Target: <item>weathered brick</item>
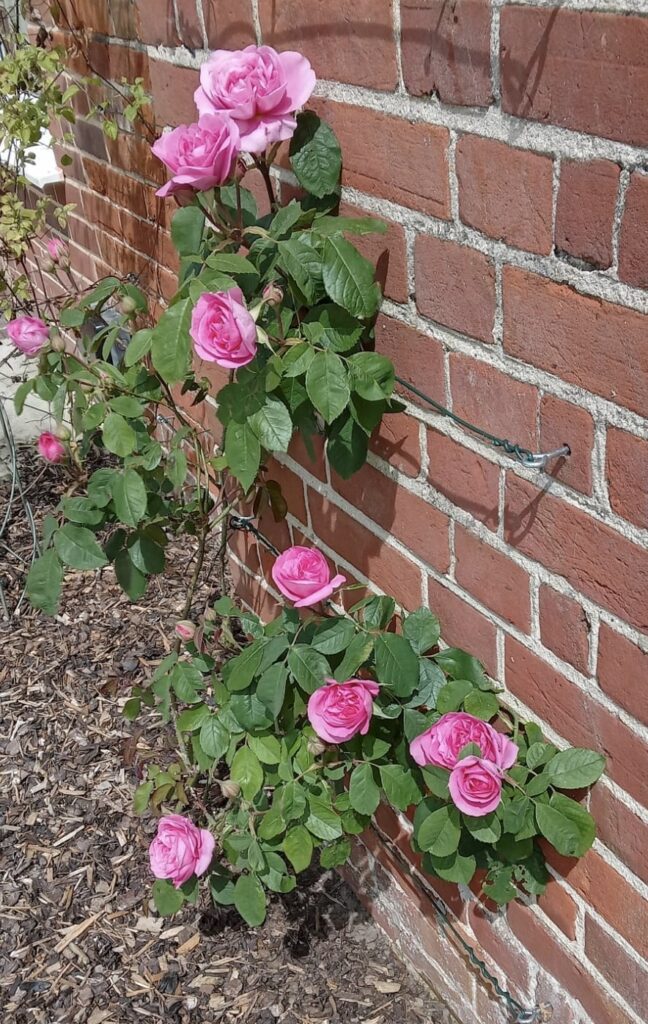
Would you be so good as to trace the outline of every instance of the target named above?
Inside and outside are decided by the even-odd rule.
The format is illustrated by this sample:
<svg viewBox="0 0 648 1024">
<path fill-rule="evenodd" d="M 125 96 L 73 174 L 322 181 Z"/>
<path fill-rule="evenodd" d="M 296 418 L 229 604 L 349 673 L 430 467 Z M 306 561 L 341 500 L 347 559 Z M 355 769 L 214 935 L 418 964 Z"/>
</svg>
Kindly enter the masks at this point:
<svg viewBox="0 0 648 1024">
<path fill-rule="evenodd" d="M 124 40 L 141 40 L 140 14 L 137 0 L 109 0 L 110 14 L 112 26 L 110 34 Z"/>
<path fill-rule="evenodd" d="M 504 327 L 503 346 L 512 355 L 642 415 L 648 415 L 648 360 L 645 355 L 648 316 L 615 304 L 580 294 L 569 287 L 513 267 L 505 267 L 503 276 Z"/>
<path fill-rule="evenodd" d="M 641 964 L 627 953 L 621 945 L 612 938 L 607 927 L 603 927 L 592 917 L 588 914 L 585 921 L 585 953 L 588 958 L 643 1020 L 648 1019 L 648 972 L 645 968 L 645 961 Z"/>
<path fill-rule="evenodd" d="M 400 471 L 410 477 L 418 476 L 421 466 L 421 457 L 418 421 L 408 415 L 401 415 L 393 416 L 389 415 L 384 417 L 381 423 L 372 436 L 369 449 Z"/>
<path fill-rule="evenodd" d="M 209 47 L 211 49 L 241 49 L 248 45 L 256 43 L 256 36 L 252 14 L 252 7 L 251 0 L 202 0 Z"/>
<path fill-rule="evenodd" d="M 335 131 L 341 144 L 343 156 L 342 184 L 444 219 L 450 218 L 450 203 L 447 161 L 448 131 L 442 127 L 411 122 L 372 110 L 318 99 L 310 104 Z"/>
<path fill-rule="evenodd" d="M 52 5 L 56 24 L 63 28 L 84 29 L 106 35 L 110 35 L 112 29 L 109 0 L 59 0 L 58 5 Z"/>
<path fill-rule="evenodd" d="M 361 236 L 353 236 L 352 240 L 357 249 L 376 266 L 376 278 L 381 285 L 385 296 L 403 304 L 408 298 L 408 276 L 405 231 L 402 226 L 384 218 L 379 218 L 387 229 L 385 233 L 374 233 Z M 371 211 L 343 202 L 340 206 L 340 215 L 348 217 L 376 217 Z"/>
<path fill-rule="evenodd" d="M 626 197 L 619 243 L 619 277 L 630 284 L 643 288 L 648 288 L 648 257 L 646 253 L 645 241 L 648 228 L 648 175 L 636 172 L 632 174 Z"/>
<path fill-rule="evenodd" d="M 444 354 L 441 343 L 434 338 L 416 330 L 403 322 L 381 314 L 376 322 L 376 350 L 391 359 L 394 364 L 397 375 L 408 381 L 438 402 L 445 404 Z M 409 390 L 397 385 L 397 391 L 409 400 L 429 409 L 427 405 Z"/>
<path fill-rule="evenodd" d="M 606 774 L 643 804 L 648 806 L 648 781 L 643 766 L 648 755 L 648 747 L 637 734 L 582 690 L 513 638 L 506 636 L 506 687 L 532 709 L 539 719 L 546 721 L 553 729 L 573 745 L 597 749 L 607 757 Z"/>
<path fill-rule="evenodd" d="M 428 581 L 429 607 L 440 618 L 442 639 L 448 644 L 470 650 L 473 655 L 479 658 L 490 675 L 497 678 L 496 626 L 460 597 L 430 577 Z"/>
<path fill-rule="evenodd" d="M 160 130 L 166 126 L 176 126 L 183 123 L 188 124 L 196 121 L 197 113 L 193 97 L 199 81 L 197 70 L 178 66 L 161 60 L 150 60 L 151 87 L 156 123 Z"/>
<path fill-rule="evenodd" d="M 493 530 L 497 528 L 499 520 L 499 483 L 500 471 L 497 466 L 460 444 L 452 438 L 430 428 L 427 436 L 428 458 L 428 479 L 431 485 L 456 505 L 470 513 L 473 517 Z"/>
<path fill-rule="evenodd" d="M 396 87 L 398 78 L 390 0 L 357 0 L 350 6 L 346 0 L 311 0 L 306 4 L 299 0 L 284 0 L 278 5 L 275 0 L 260 0 L 259 11 L 264 42 L 281 50 L 298 50 L 311 61 L 319 78 L 335 80 L 378 89 L 392 90 Z"/>
<path fill-rule="evenodd" d="M 547 467 L 547 473 L 564 483 L 588 495 L 592 493 L 592 453 L 594 445 L 594 423 L 590 413 L 579 407 L 545 393 L 540 400 L 540 447 L 542 451 L 552 451 L 568 443 L 572 453 L 567 457 L 553 460 Z"/>
<path fill-rule="evenodd" d="M 612 235 L 620 172 L 619 166 L 609 161 L 597 160 L 586 162 L 564 160 L 561 164 L 556 216 L 555 244 L 557 249 L 601 269 L 609 267 L 612 261 Z"/>
<path fill-rule="evenodd" d="M 626 14 L 599 13 L 555 8 L 505 7 L 501 15 L 501 68 L 502 106 L 506 112 L 637 145 L 648 144 L 648 111 L 641 99 L 648 89 L 648 20 Z"/>
<path fill-rule="evenodd" d="M 319 435 L 312 436 L 309 440 L 309 446 L 305 442 L 303 436 L 296 431 L 290 443 L 288 454 L 310 473 L 322 480 L 326 481 L 326 465 L 324 441 Z"/>
<path fill-rule="evenodd" d="M 595 850 L 590 850 L 585 857 L 576 862 L 568 880 L 575 890 L 580 893 L 589 905 L 595 910 L 622 936 L 629 942 L 640 956 L 645 958 L 648 952 L 648 930 L 645 926 L 648 913 L 648 901 L 629 880 L 625 878 Z"/>
<path fill-rule="evenodd" d="M 477 944 L 490 960 L 495 973 L 503 974 L 518 997 L 525 997 L 529 992 L 531 983 L 529 958 L 525 953 L 514 947 L 510 940 L 508 929 L 504 927 L 496 928 L 500 922 L 497 916 L 485 912 L 480 903 L 474 901 L 468 908 L 468 923 L 477 941 Z"/>
<path fill-rule="evenodd" d="M 406 88 L 415 96 L 437 94 L 442 102 L 463 105 L 488 106 L 492 100 L 490 48 L 490 5 L 488 0 L 456 0 L 451 6 L 442 0 L 402 0 L 401 9 L 403 71 Z"/>
<path fill-rule="evenodd" d="M 455 530 L 455 551 L 456 557 L 455 578 L 460 585 L 493 611 L 525 632 L 530 631 L 530 599 L 528 574 L 505 555 L 490 546 L 457 524 Z"/>
<path fill-rule="evenodd" d="M 611 507 L 618 515 L 643 528 L 648 528 L 648 475 L 646 471 L 648 464 L 648 441 L 637 437 L 617 428 L 609 427 L 607 433 L 606 463 L 609 495 Z"/>
<path fill-rule="evenodd" d="M 605 623 L 601 623 L 599 635 L 597 674 L 602 689 L 617 703 L 644 724 L 648 724 L 648 654 Z"/>
<path fill-rule="evenodd" d="M 459 189 L 459 211 L 461 220 L 467 225 L 497 239 L 502 239 L 512 246 L 547 255 L 552 249 L 552 158 L 528 151 L 514 148 L 504 143 L 471 135 L 463 135 L 456 146 L 456 166 Z"/>
<path fill-rule="evenodd" d="M 417 307 L 423 315 L 447 327 L 485 342 L 492 342 L 495 308 L 495 271 L 491 260 L 482 253 L 452 241 L 445 240 L 428 235 L 418 235 L 415 244 L 415 270 Z"/>
<path fill-rule="evenodd" d="M 138 27 L 141 42 L 153 45 L 162 45 L 173 47 L 179 45 L 180 41 L 176 28 L 174 5 L 173 0 L 137 0 Z M 187 0 L 188 4 L 194 0 Z"/>
<path fill-rule="evenodd" d="M 177 10 L 177 25 L 180 42 L 189 49 L 200 49 L 204 47 L 203 31 L 198 9 L 202 4 L 203 0 L 176 0 Z"/>
<path fill-rule="evenodd" d="M 513 380 L 488 364 L 459 353 L 452 353 L 450 357 L 450 384 L 454 412 L 463 418 L 494 434 L 534 450 L 537 443 L 537 420 L 538 392 L 534 386 Z"/>
<path fill-rule="evenodd" d="M 572 941 L 576 939 L 576 924 L 578 913 L 578 908 L 575 901 L 558 881 L 552 878 L 549 882 L 545 891 L 538 899 L 538 904 L 542 910 L 563 932 Z"/>
<path fill-rule="evenodd" d="M 542 643 L 564 660 L 584 674 L 588 673 L 588 663 L 590 636 L 590 626 L 587 615 L 579 603 L 543 584 L 539 593 L 539 612 Z"/>
<path fill-rule="evenodd" d="M 648 859 L 645 852 L 648 847 L 648 823 L 628 807 L 604 785 L 597 785 L 592 790 L 590 797 L 590 810 L 597 824 L 598 835 L 602 843 L 615 853 L 624 864 L 644 882 L 648 884 Z"/>
</svg>

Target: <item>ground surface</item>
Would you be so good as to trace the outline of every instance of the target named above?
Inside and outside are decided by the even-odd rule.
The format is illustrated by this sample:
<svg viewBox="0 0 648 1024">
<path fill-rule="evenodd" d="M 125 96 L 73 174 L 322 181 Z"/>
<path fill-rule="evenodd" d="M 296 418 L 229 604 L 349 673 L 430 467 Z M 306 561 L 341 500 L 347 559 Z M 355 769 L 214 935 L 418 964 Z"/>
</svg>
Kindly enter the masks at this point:
<svg viewBox="0 0 648 1024">
<path fill-rule="evenodd" d="M 119 713 L 133 683 L 144 680 L 169 648 L 168 638 L 180 606 L 188 556 L 186 550 L 173 561 L 173 573 L 159 580 L 139 605 L 129 605 L 108 573 L 71 576 L 66 583 L 61 615 L 54 621 L 28 610 L 0 629 L 0 1005 L 11 1024 L 126 1024 L 131 1021 L 164 1021 L 170 1024 L 271 1023 L 450 1024 L 450 1015 L 404 967 L 345 886 L 331 872 L 315 879 L 310 887 L 273 904 L 265 927 L 251 931 L 230 914 L 194 907 L 171 919 L 159 919 L 147 899 L 150 883 L 146 851 L 156 822 L 131 814 L 132 792 L 151 749 L 163 758 L 166 734 L 158 728 L 127 724 Z M 61 488 L 60 471 L 47 468 L 29 494 L 38 520 L 56 501 Z M 29 558 L 29 532 L 19 503 L 14 503 L 15 515 L 4 538 L 21 557 Z M 0 550 L 0 569 L 10 607 L 20 594 L 20 560 Z M 43 470 L 23 458 L 26 482 Z M 8 499 L 7 486 L 0 484 L 0 520 Z"/>
</svg>

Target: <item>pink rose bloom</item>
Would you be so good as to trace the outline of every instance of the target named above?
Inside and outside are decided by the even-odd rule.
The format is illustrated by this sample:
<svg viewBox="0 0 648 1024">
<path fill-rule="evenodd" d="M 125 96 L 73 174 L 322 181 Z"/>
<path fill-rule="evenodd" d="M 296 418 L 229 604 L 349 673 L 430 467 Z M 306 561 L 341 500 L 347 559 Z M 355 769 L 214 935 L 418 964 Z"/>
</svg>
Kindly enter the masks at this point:
<svg viewBox="0 0 648 1024">
<path fill-rule="evenodd" d="M 502 783 L 500 768 L 487 759 L 469 756 L 457 763 L 450 774 L 449 783 L 450 796 L 459 810 L 468 815 L 476 817 L 484 816 L 495 810 L 500 803 Z"/>
<path fill-rule="evenodd" d="M 49 341 L 49 330 L 47 324 L 39 318 L 25 315 L 17 317 L 6 325 L 7 334 L 16 347 L 26 355 L 34 355 Z"/>
<path fill-rule="evenodd" d="M 257 334 L 256 323 L 246 307 L 242 291 L 235 286 L 227 291 L 216 293 L 205 293 L 200 296 L 193 310 L 190 333 L 193 340 L 196 354 L 202 359 L 209 362 L 215 362 L 226 368 L 238 368 L 251 362 L 256 355 L 257 343 Z"/>
<path fill-rule="evenodd" d="M 326 685 L 319 688 L 310 696 L 307 709 L 308 718 L 317 735 L 326 742 L 338 744 L 349 740 L 358 733 L 364 735 L 368 732 L 373 710 L 373 699 L 379 692 L 379 685 L 373 681 L 354 678 L 342 683 L 329 679 L 325 680 Z"/>
<path fill-rule="evenodd" d="M 45 241 L 46 248 L 50 257 L 55 264 L 59 262 L 67 253 L 67 248 L 64 242 L 60 239 L 56 237 L 51 237 Z"/>
<path fill-rule="evenodd" d="M 296 128 L 295 112 L 308 100 L 314 88 L 316 77 L 308 60 L 297 52 L 286 51 L 278 54 L 272 47 L 251 45 L 240 51 L 216 50 L 200 70 L 200 86 L 194 96 L 200 115 L 215 111 L 226 113 L 237 122 L 240 132 L 242 150 L 251 153 L 261 153 L 271 144 L 291 138 Z"/>
<path fill-rule="evenodd" d="M 66 454 L 66 449 L 60 439 L 50 432 L 42 432 L 38 439 L 37 445 L 38 451 L 42 458 L 51 463 L 56 463 L 62 460 Z"/>
<path fill-rule="evenodd" d="M 181 620 L 176 623 L 175 630 L 176 636 L 187 642 L 191 641 L 194 637 L 196 630 L 194 623 L 189 620 Z"/>
<path fill-rule="evenodd" d="M 499 733 L 489 724 L 465 712 L 451 712 L 444 715 L 431 727 L 411 742 L 410 753 L 415 762 L 421 766 L 434 765 L 449 769 L 453 769 L 457 763 L 459 754 L 467 744 L 474 743 L 479 746 L 482 757 L 492 762 L 500 768 L 509 768 L 517 758 L 518 748 L 510 739 Z"/>
<path fill-rule="evenodd" d="M 189 819 L 173 814 L 160 819 L 156 838 L 150 843 L 149 854 L 151 871 L 156 878 L 171 880 L 176 888 L 180 888 L 184 883 L 194 875 L 201 876 L 210 865 L 215 846 L 215 840 L 209 831 L 197 828 Z"/>
<path fill-rule="evenodd" d="M 152 145 L 152 152 L 172 171 L 172 179 L 157 191 L 157 196 L 166 196 L 187 188 L 202 191 L 221 185 L 231 176 L 240 149 L 238 127 L 234 121 L 212 109 L 193 124 L 179 126 L 170 132 L 164 134 Z"/>
<path fill-rule="evenodd" d="M 280 592 L 298 607 L 310 606 L 329 597 L 333 592 L 346 581 L 346 577 L 339 574 L 332 578 L 327 561 L 320 551 L 300 546 L 293 546 L 277 557 L 272 569 L 272 577 Z"/>
</svg>

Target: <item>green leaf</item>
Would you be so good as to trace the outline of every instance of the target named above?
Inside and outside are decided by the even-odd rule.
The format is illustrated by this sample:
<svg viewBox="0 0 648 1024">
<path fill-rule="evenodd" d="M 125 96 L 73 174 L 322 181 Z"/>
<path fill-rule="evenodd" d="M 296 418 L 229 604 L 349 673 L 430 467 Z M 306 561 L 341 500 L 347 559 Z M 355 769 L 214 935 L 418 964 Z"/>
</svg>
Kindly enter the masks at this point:
<svg viewBox="0 0 648 1024">
<path fill-rule="evenodd" d="M 302 329 L 304 334 L 312 343 L 337 352 L 345 352 L 355 347 L 358 343 L 365 329 L 364 325 L 339 306 L 327 303 L 316 307 L 310 310 L 302 323 Z"/>
<path fill-rule="evenodd" d="M 199 728 L 210 715 L 209 707 L 203 703 L 199 705 L 185 709 L 177 717 L 178 728 L 182 731 L 186 731 L 190 732 Z"/>
<path fill-rule="evenodd" d="M 518 892 L 512 881 L 512 867 L 501 870 L 489 872 L 488 879 L 483 886 L 484 893 L 495 902 L 499 905 L 503 905 L 518 897 Z"/>
<path fill-rule="evenodd" d="M 499 702 L 495 694 L 491 692 L 473 689 L 465 698 L 464 703 L 464 709 L 467 713 L 485 721 L 492 719 L 499 712 Z"/>
<path fill-rule="evenodd" d="M 106 417 L 103 423 L 102 430 L 103 443 L 107 450 L 120 457 L 126 457 L 136 449 L 137 439 L 135 432 L 124 417 L 117 413 L 111 412 Z"/>
<path fill-rule="evenodd" d="M 171 669 L 170 676 L 171 684 L 176 695 L 181 702 L 192 704 L 198 703 L 201 699 L 201 692 L 204 688 L 202 673 L 190 662 L 179 662 Z"/>
<path fill-rule="evenodd" d="M 258 698 L 254 689 L 250 689 L 233 694 L 226 708 L 233 715 L 241 730 L 249 732 L 256 730 L 269 728 L 272 724 L 272 717 L 269 711 Z"/>
<path fill-rule="evenodd" d="M 269 735 L 255 737 L 250 735 L 247 740 L 250 748 L 262 763 L 269 765 L 275 765 L 279 763 L 281 759 L 281 745 L 279 739 L 275 736 Z"/>
<path fill-rule="evenodd" d="M 278 243 L 279 255 L 279 264 L 296 284 L 306 301 L 310 305 L 318 301 L 324 294 L 322 275 L 322 257 L 316 249 L 302 238 L 293 238 Z"/>
<path fill-rule="evenodd" d="M 258 826 L 257 833 L 260 839 L 267 841 L 274 839 L 285 832 L 285 823 L 278 808 L 273 807 L 263 815 Z"/>
<path fill-rule="evenodd" d="M 344 479 L 348 479 L 363 466 L 367 458 L 368 444 L 368 437 L 365 431 L 359 426 L 351 415 L 340 415 L 331 426 L 328 433 L 326 450 L 329 462 L 335 471 Z"/>
<path fill-rule="evenodd" d="M 458 812 L 455 808 L 446 805 L 434 811 L 423 819 L 418 829 L 416 839 L 421 850 L 428 852 L 435 856 L 444 857 L 449 856 L 457 850 L 461 833 Z"/>
<path fill-rule="evenodd" d="M 17 414 L 21 416 L 27 399 L 34 389 L 34 379 L 28 379 L 20 384 L 16 390 L 14 396 L 14 406 Z"/>
<path fill-rule="evenodd" d="M 72 307 L 61 310 L 59 319 L 60 319 L 61 326 L 71 328 L 79 327 L 84 323 L 86 314 L 83 310 Z"/>
<path fill-rule="evenodd" d="M 278 716 L 283 705 L 288 674 L 288 669 L 284 664 L 275 663 L 263 673 L 259 680 L 256 691 L 258 699 L 274 718 Z"/>
<path fill-rule="evenodd" d="M 230 741 L 230 734 L 220 721 L 217 714 L 212 714 L 203 721 L 200 730 L 199 741 L 201 747 L 206 754 L 218 761 L 226 754 Z"/>
<path fill-rule="evenodd" d="M 224 450 L 230 470 L 239 481 L 244 491 L 249 490 L 257 475 L 261 460 L 261 446 L 255 433 L 247 422 L 241 424 L 231 420 L 226 429 Z"/>
<path fill-rule="evenodd" d="M 457 711 L 461 706 L 468 694 L 472 692 L 474 688 L 472 683 L 467 680 L 454 680 L 445 684 L 439 692 L 437 699 L 437 709 L 442 715 L 452 711 Z"/>
<path fill-rule="evenodd" d="M 164 571 L 165 559 L 164 549 L 145 532 L 132 535 L 128 541 L 128 551 L 132 562 L 140 571 L 146 574 L 158 574 Z"/>
<path fill-rule="evenodd" d="M 317 797 L 309 795 L 308 802 L 310 812 L 305 824 L 310 833 L 323 840 L 329 841 L 342 836 L 342 823 L 339 816 L 328 803 Z"/>
<path fill-rule="evenodd" d="M 605 767 L 605 758 L 600 754 L 588 749 L 578 748 L 570 748 L 556 754 L 545 768 L 545 774 L 548 774 L 553 786 L 560 789 L 576 789 L 588 786 L 596 782 L 603 772 Z"/>
<path fill-rule="evenodd" d="M 561 794 L 554 794 L 548 804 L 536 803 L 535 811 L 538 828 L 540 832 L 560 854 L 570 857 L 582 857 L 592 845 L 596 834 L 596 829 L 593 817 L 579 804 Z"/>
<path fill-rule="evenodd" d="M 501 835 L 501 823 L 495 812 L 489 814 L 475 817 L 464 814 L 462 818 L 465 825 L 468 830 L 473 837 L 481 842 L 492 844 L 498 841 Z"/>
<path fill-rule="evenodd" d="M 297 116 L 297 127 L 291 139 L 289 152 L 292 169 L 301 185 L 314 196 L 321 198 L 337 190 L 341 173 L 342 159 L 339 144 L 332 129 L 311 111 L 304 111 Z"/>
<path fill-rule="evenodd" d="M 66 524 L 54 534 L 54 545 L 62 562 L 72 568 L 80 570 L 89 570 L 104 567 L 107 563 L 107 559 L 93 534 L 88 528 Z"/>
<path fill-rule="evenodd" d="M 334 352 L 317 352 L 309 367 L 306 376 L 306 388 L 311 401 L 328 424 L 337 418 L 347 406 L 350 398 L 350 392 L 347 372 L 341 359 Z"/>
<path fill-rule="evenodd" d="M 121 587 L 132 602 L 139 600 L 146 591 L 148 582 L 146 575 L 139 570 L 133 563 L 127 551 L 122 548 L 117 554 L 114 561 L 114 567 L 117 580 Z"/>
<path fill-rule="evenodd" d="M 419 802 L 422 794 L 413 774 L 409 769 L 397 764 L 386 764 L 379 767 L 382 786 L 389 801 L 398 810 L 404 811 L 411 805 Z"/>
<path fill-rule="evenodd" d="M 367 401 L 380 401 L 391 396 L 394 388 L 395 378 L 395 371 L 392 362 L 387 358 L 374 352 L 360 352 L 349 357 L 349 365 L 351 369 L 351 385 L 353 390 Z"/>
<path fill-rule="evenodd" d="M 438 643 L 440 636 L 440 624 L 438 619 L 429 609 L 421 608 L 405 617 L 403 624 L 403 633 L 416 653 L 422 656 Z"/>
<path fill-rule="evenodd" d="M 449 771 L 438 766 L 427 766 L 422 769 L 422 774 L 428 789 L 433 795 L 442 799 L 447 799 L 449 796 Z"/>
<path fill-rule="evenodd" d="M 331 674 L 337 681 L 345 681 L 352 677 L 357 670 L 368 660 L 374 648 L 374 638 L 365 634 L 357 634 L 350 643 L 345 653 L 343 660 Z"/>
<path fill-rule="evenodd" d="M 181 256 L 186 256 L 198 253 L 201 245 L 205 221 L 205 214 L 196 206 L 186 206 L 176 210 L 173 216 L 171 226 L 171 238 L 176 249 Z"/>
<path fill-rule="evenodd" d="M 258 671 L 262 661 L 264 648 L 268 640 L 257 640 L 250 644 L 238 655 L 227 662 L 223 670 L 223 680 L 228 689 L 233 692 L 245 690 L 249 685 Z"/>
<path fill-rule="evenodd" d="M 264 922 L 266 915 L 266 897 L 263 887 L 255 875 L 243 874 L 237 879 L 234 889 L 234 905 L 239 913 L 250 927 L 260 926 Z"/>
<path fill-rule="evenodd" d="M 408 697 L 417 689 L 419 682 L 419 664 L 418 659 L 407 639 L 397 634 L 386 633 L 380 635 L 376 638 L 375 649 L 376 673 L 380 682 L 390 687 L 397 696 Z"/>
<path fill-rule="evenodd" d="M 111 410 L 127 418 L 139 418 L 142 414 L 145 408 L 145 404 L 138 399 L 130 395 L 120 395 L 110 399 L 109 404 Z"/>
<path fill-rule="evenodd" d="M 263 407 L 251 416 L 248 422 L 250 427 L 258 439 L 262 447 L 271 452 L 287 452 L 293 431 L 293 424 L 288 410 L 282 401 L 269 399 Z"/>
<path fill-rule="evenodd" d="M 537 741 L 531 744 L 526 753 L 526 764 L 532 771 L 548 762 L 558 752 L 555 745 Z"/>
<path fill-rule="evenodd" d="M 491 685 L 479 661 L 464 651 L 456 648 L 449 648 L 434 654 L 434 659 L 452 679 L 468 680 L 481 689 L 490 689 Z"/>
<path fill-rule="evenodd" d="M 150 350 L 152 342 L 152 329 L 144 329 L 136 332 L 131 339 L 124 355 L 124 366 L 131 367 L 143 360 Z"/>
<path fill-rule="evenodd" d="M 207 266 L 223 274 L 236 276 L 241 275 L 252 275 L 257 279 L 259 275 L 257 270 L 252 262 L 242 255 L 233 253 L 219 253 L 217 252 L 210 255 L 205 262 Z"/>
<path fill-rule="evenodd" d="M 128 468 L 114 479 L 112 487 L 113 501 L 116 514 L 119 520 L 126 525 L 136 527 L 145 515 L 147 507 L 147 492 L 143 481 L 137 471 L 132 468 Z"/>
<path fill-rule="evenodd" d="M 185 900 L 185 896 L 181 889 L 176 889 L 172 882 L 167 880 L 157 879 L 152 887 L 152 894 L 155 905 L 158 912 L 161 916 L 170 916 L 178 912 L 181 908 Z"/>
<path fill-rule="evenodd" d="M 34 561 L 27 575 L 26 587 L 31 604 L 49 615 L 56 615 L 64 573 L 63 568 L 55 550 L 50 549 Z"/>
<path fill-rule="evenodd" d="M 324 247 L 323 280 L 326 291 L 331 300 L 358 318 L 367 319 L 375 315 L 380 303 L 380 290 L 374 279 L 374 266 L 358 252 L 353 245 L 341 236 L 333 236 L 326 239 Z"/>
<path fill-rule="evenodd" d="M 343 838 L 323 848 L 320 852 L 320 864 L 322 868 L 329 869 L 343 865 L 348 860 L 351 853 L 351 843 L 347 838 Z"/>
<path fill-rule="evenodd" d="M 373 815 L 380 801 L 380 790 L 375 781 L 371 764 L 365 763 L 356 767 L 351 774 L 349 786 L 349 795 L 352 808 L 362 814 Z"/>
<path fill-rule="evenodd" d="M 435 662 L 428 658 L 419 658 L 419 687 L 409 702 L 410 706 L 415 707 L 423 706 L 435 709 L 438 696 L 446 681 L 444 673 Z"/>
<path fill-rule="evenodd" d="M 473 877 L 476 869 L 476 858 L 472 855 L 464 856 L 457 852 L 445 857 L 438 857 L 428 854 L 424 857 L 423 863 L 424 869 L 436 876 L 450 882 L 468 884 Z"/>
<path fill-rule="evenodd" d="M 138 786 L 134 792 L 133 801 L 133 809 L 134 813 L 140 815 L 147 809 L 155 784 L 153 781 L 146 781 Z"/>
<path fill-rule="evenodd" d="M 189 331 L 192 312 L 192 305 L 189 299 L 185 299 L 170 307 L 162 316 L 153 330 L 151 352 L 153 366 L 167 384 L 172 384 L 184 379 L 189 363 L 190 342 Z"/>
<path fill-rule="evenodd" d="M 287 833 L 283 842 L 282 847 L 289 861 L 297 873 L 305 870 L 310 865 L 313 851 L 313 843 L 310 834 L 305 827 L 299 825 L 290 829 Z"/>
<path fill-rule="evenodd" d="M 355 627 L 353 621 L 347 618 L 340 618 L 326 620 L 318 626 L 310 644 L 311 648 L 325 655 L 331 655 L 339 653 L 347 648 L 355 634 Z"/>
<path fill-rule="evenodd" d="M 245 799 L 252 800 L 262 787 L 264 779 L 264 772 L 258 758 L 247 746 L 238 749 L 232 761 L 230 774 L 233 781 L 238 782 Z"/>
<path fill-rule="evenodd" d="M 369 217 L 358 217 L 324 216 L 315 220 L 312 227 L 313 231 L 323 235 L 329 235 L 343 233 L 362 235 L 372 233 L 385 234 L 388 230 L 388 224 L 384 221 Z"/>
<path fill-rule="evenodd" d="M 330 667 L 325 657 L 317 651 L 306 645 L 298 644 L 292 648 L 288 657 L 288 665 L 291 673 L 298 683 L 306 693 L 311 694 L 323 685 L 325 678 L 330 675 Z"/>
</svg>

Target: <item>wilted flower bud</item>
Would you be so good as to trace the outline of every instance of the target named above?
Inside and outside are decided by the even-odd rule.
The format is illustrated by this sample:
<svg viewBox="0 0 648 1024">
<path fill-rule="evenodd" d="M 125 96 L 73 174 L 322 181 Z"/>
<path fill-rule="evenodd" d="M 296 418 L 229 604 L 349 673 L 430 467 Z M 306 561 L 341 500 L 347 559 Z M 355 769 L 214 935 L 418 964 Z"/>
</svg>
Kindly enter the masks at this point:
<svg viewBox="0 0 648 1024">
<path fill-rule="evenodd" d="M 50 346 L 53 351 L 61 353 L 65 351 L 65 344 L 64 340 L 58 331 L 53 327 L 50 332 Z"/>
<path fill-rule="evenodd" d="M 60 263 L 63 265 L 69 264 L 67 245 L 59 238 L 53 237 L 46 240 L 45 245 L 49 255 L 53 264 Z"/>
<path fill-rule="evenodd" d="M 63 424 L 57 426 L 55 433 L 57 437 L 62 440 L 68 440 L 72 437 L 71 432 L 68 427 Z"/>
<path fill-rule="evenodd" d="M 131 296 L 125 295 L 121 300 L 119 306 L 122 313 L 127 316 L 131 316 L 137 309 L 137 303 Z"/>
<path fill-rule="evenodd" d="M 240 785 L 236 782 L 230 779 L 220 782 L 220 786 L 223 796 L 229 799 L 234 799 L 240 794 Z"/>
<path fill-rule="evenodd" d="M 55 267 L 54 261 L 49 257 L 44 257 L 41 262 L 42 269 L 47 273 L 51 273 L 54 271 Z"/>
<path fill-rule="evenodd" d="M 204 621 L 209 623 L 217 621 L 219 617 L 213 608 L 207 608 L 204 613 Z"/>
<path fill-rule="evenodd" d="M 194 623 L 188 620 L 182 620 L 177 622 L 175 628 L 175 635 L 185 642 L 190 642 L 194 637 L 196 630 Z"/>
<path fill-rule="evenodd" d="M 308 738 L 307 747 L 308 752 L 314 756 L 317 756 L 323 753 L 326 749 L 326 745 L 317 737 Z"/>
<path fill-rule="evenodd" d="M 284 295 L 282 290 L 274 281 L 265 287 L 263 291 L 263 298 L 266 303 L 271 306 L 279 306 L 283 300 Z"/>
<path fill-rule="evenodd" d="M 244 159 L 240 155 L 236 162 L 234 172 L 234 176 L 235 180 L 240 182 L 247 172 L 248 168 L 249 169 Z"/>
</svg>

